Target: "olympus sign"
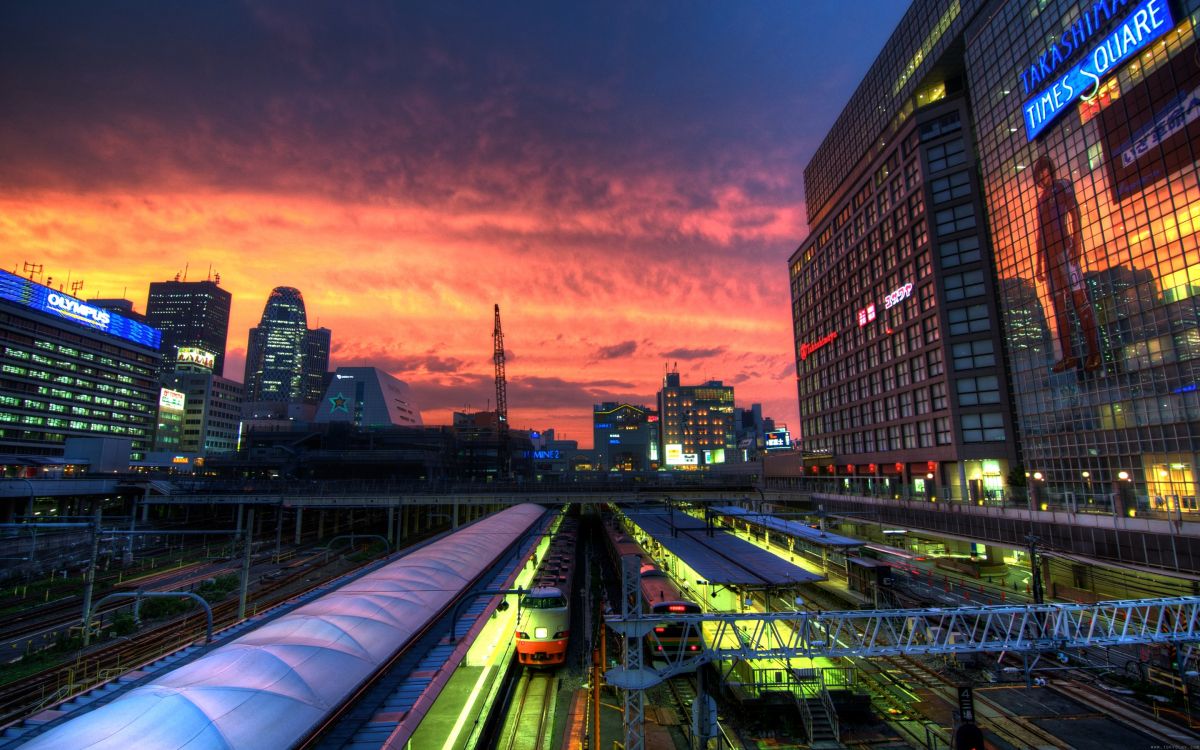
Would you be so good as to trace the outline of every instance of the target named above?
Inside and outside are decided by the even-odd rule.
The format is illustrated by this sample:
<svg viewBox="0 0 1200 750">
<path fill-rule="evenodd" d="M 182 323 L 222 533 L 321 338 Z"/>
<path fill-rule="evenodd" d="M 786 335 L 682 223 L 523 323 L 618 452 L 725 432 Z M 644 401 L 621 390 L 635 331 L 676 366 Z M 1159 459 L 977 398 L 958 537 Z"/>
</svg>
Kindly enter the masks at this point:
<svg viewBox="0 0 1200 750">
<path fill-rule="evenodd" d="M 110 322 L 110 315 L 107 311 L 85 304 L 74 298 L 52 292 L 47 295 L 47 304 L 72 318 L 99 326 L 108 326 Z"/>
</svg>

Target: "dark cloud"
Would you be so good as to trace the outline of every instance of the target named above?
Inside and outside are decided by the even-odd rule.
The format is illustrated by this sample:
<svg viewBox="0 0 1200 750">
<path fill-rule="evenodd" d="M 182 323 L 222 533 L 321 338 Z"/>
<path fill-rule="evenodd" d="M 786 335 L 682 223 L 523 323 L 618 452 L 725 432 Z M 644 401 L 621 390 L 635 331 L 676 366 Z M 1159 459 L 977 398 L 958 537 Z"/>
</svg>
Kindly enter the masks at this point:
<svg viewBox="0 0 1200 750">
<path fill-rule="evenodd" d="M 722 346 L 721 347 L 701 348 L 678 348 L 662 352 L 660 356 L 673 360 L 690 360 L 703 359 L 718 356 L 726 351 L 726 347 Z"/>
<path fill-rule="evenodd" d="M 633 384 L 614 380 L 575 381 L 554 377 L 529 376 L 508 379 L 506 395 L 510 412 L 539 413 L 564 410 L 589 411 L 594 403 L 609 401 L 627 401 L 635 403 L 647 403 L 655 401 L 653 394 L 633 394 Z M 418 404 L 423 410 L 464 409 L 484 410 L 494 408 L 495 388 L 493 377 L 480 374 L 461 374 L 448 378 L 414 378 L 407 381 Z"/>
<path fill-rule="evenodd" d="M 635 353 L 638 347 L 638 343 L 632 340 L 628 340 L 618 344 L 602 347 L 596 351 L 593 357 L 594 361 L 614 359 L 627 357 Z"/>
<path fill-rule="evenodd" d="M 841 29 L 864 51 L 876 50 L 903 8 L 889 0 L 853 4 L 769 2 L 745 6 L 617 3 L 538 6 L 475 3 L 401 4 L 380 1 L 345 4 L 204 2 L 178 4 L 78 2 L 8 4 L 0 28 L 0 163 L 6 164 L 5 188 L 86 188 L 184 185 L 226 190 L 310 193 L 368 202 L 398 201 L 461 210 L 530 206 L 569 218 L 580 211 L 628 213 L 630 190 L 641 182 L 666 211 L 718 209 L 730 188 L 742 192 L 765 212 L 742 221 L 749 229 L 769 220 L 771 208 L 800 200 L 800 167 L 847 96 L 807 96 L 812 87 L 858 75 L 870 58 L 849 59 L 835 44 Z"/>
</svg>

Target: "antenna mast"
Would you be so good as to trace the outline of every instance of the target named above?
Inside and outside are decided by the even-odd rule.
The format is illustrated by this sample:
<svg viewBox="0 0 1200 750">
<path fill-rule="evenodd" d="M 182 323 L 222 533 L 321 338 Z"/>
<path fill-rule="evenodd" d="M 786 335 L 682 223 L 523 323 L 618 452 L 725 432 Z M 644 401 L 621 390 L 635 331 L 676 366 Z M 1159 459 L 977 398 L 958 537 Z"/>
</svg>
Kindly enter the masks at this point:
<svg viewBox="0 0 1200 750">
<path fill-rule="evenodd" d="M 494 341 L 494 352 L 498 449 L 497 479 L 509 479 L 511 472 L 510 439 L 507 406 L 506 390 L 505 357 L 499 305 L 494 306 L 495 313 L 493 337 Z"/>
</svg>

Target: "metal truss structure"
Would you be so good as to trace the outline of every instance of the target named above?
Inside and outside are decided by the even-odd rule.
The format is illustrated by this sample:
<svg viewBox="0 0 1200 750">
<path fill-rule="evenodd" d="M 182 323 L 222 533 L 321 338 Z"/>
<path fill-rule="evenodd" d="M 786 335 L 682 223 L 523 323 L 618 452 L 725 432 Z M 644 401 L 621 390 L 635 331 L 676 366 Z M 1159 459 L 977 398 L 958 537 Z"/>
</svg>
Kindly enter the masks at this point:
<svg viewBox="0 0 1200 750">
<path fill-rule="evenodd" d="M 1189 661 L 1194 644 L 1200 640 L 1200 596 L 1099 602 L 1095 604 L 1040 604 L 911 609 L 653 616 L 635 613 L 607 617 L 607 625 L 625 637 L 626 652 L 642 653 L 644 637 L 654 640 L 654 625 L 682 624 L 686 630 L 680 644 L 703 638 L 703 651 L 667 653 L 655 649 L 667 662 L 662 668 L 613 669 L 607 675 L 609 683 L 637 693 L 672 676 L 694 670 L 703 663 L 758 659 L 906 656 L 925 654 L 959 654 L 979 652 L 1010 652 L 1030 654 L 1056 650 L 1147 644 L 1169 644 L 1179 647 L 1181 666 Z M 643 736 L 642 727 L 626 724 L 627 738 Z M 633 699 L 641 707 L 641 697 Z"/>
</svg>

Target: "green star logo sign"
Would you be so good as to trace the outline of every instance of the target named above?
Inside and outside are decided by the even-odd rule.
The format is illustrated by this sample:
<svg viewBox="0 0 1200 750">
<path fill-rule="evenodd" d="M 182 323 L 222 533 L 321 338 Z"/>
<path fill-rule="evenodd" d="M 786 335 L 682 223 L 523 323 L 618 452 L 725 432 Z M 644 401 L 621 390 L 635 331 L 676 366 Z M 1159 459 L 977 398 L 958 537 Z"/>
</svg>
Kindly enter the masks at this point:
<svg viewBox="0 0 1200 750">
<path fill-rule="evenodd" d="M 347 400 L 345 396 L 339 392 L 336 396 L 330 398 L 329 400 L 331 404 L 331 412 L 335 412 L 339 411 L 348 413 Z"/>
</svg>

